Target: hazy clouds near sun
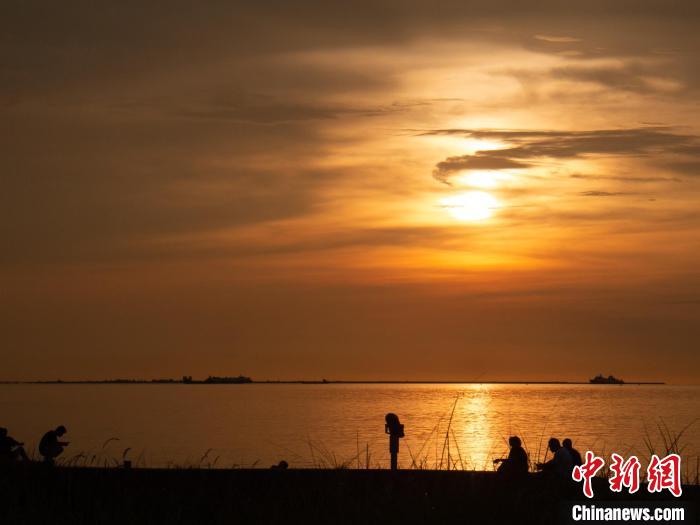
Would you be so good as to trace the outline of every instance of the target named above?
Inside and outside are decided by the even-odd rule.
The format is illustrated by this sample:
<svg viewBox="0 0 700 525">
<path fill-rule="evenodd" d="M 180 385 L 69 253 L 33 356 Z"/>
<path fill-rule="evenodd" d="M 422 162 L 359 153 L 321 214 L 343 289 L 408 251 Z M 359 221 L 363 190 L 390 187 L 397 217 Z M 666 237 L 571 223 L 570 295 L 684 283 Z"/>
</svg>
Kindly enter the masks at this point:
<svg viewBox="0 0 700 525">
<path fill-rule="evenodd" d="M 0 48 L 1 181 L 1 282 L 2 379 L 60 377 L 139 377 L 246 373 L 257 378 L 584 379 L 600 371 L 629 378 L 697 382 L 700 327 L 700 145 L 698 8 L 694 2 L 634 2 L 538 3 L 539 9 L 513 2 L 459 2 L 284 3 L 247 6 L 169 2 L 161 5 L 21 2 L 6 6 Z"/>
</svg>

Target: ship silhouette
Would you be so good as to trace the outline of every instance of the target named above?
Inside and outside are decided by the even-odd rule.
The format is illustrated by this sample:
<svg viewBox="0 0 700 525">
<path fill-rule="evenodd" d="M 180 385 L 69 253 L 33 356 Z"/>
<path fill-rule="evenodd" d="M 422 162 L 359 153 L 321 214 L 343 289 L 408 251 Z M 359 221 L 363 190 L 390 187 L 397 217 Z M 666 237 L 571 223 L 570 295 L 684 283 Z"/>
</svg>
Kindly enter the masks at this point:
<svg viewBox="0 0 700 525">
<path fill-rule="evenodd" d="M 615 377 L 612 375 L 607 376 L 609 377 L 604 377 L 601 373 L 596 376 L 588 381 L 592 384 L 624 384 L 623 380 Z"/>
</svg>

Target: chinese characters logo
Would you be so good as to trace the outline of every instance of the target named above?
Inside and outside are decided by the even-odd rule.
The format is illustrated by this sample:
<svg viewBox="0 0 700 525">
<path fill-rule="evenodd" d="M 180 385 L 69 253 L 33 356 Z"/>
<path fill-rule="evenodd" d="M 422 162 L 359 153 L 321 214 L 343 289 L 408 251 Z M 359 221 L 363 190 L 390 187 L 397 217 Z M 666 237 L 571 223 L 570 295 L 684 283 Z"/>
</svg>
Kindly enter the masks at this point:
<svg viewBox="0 0 700 525">
<path fill-rule="evenodd" d="M 660 459 L 655 453 L 651 458 L 647 469 L 648 493 L 660 492 L 667 488 L 671 494 L 677 497 L 681 496 L 682 490 L 680 479 L 681 459 L 678 454 L 670 454 Z M 632 456 L 626 460 L 614 452 L 611 457 L 609 484 L 611 492 L 621 492 L 624 486 L 631 495 L 639 490 L 640 483 L 640 474 L 641 464 L 637 456 Z M 591 451 L 587 451 L 582 465 L 574 467 L 572 471 L 572 479 L 577 482 L 583 481 L 583 492 L 586 497 L 593 498 L 592 478 L 605 466 L 605 460 L 597 456 Z"/>
</svg>

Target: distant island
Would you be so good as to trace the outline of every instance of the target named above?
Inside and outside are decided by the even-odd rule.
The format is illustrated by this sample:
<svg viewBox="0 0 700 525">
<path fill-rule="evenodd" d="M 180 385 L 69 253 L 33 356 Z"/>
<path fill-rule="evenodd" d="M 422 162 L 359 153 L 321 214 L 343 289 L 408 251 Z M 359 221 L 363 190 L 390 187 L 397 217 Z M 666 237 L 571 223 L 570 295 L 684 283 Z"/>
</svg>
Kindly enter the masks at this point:
<svg viewBox="0 0 700 525">
<path fill-rule="evenodd" d="M 115 379 L 95 380 L 64 380 L 60 379 L 52 380 L 22 381 L 4 381 L 0 382 L 6 384 L 10 383 L 35 384 L 239 384 L 254 383 L 250 377 L 240 375 L 235 377 L 223 376 L 209 376 L 203 380 L 193 379 L 193 376 L 184 376 L 180 379 L 167 378 L 145 379 L 125 379 L 119 378 Z"/>
</svg>

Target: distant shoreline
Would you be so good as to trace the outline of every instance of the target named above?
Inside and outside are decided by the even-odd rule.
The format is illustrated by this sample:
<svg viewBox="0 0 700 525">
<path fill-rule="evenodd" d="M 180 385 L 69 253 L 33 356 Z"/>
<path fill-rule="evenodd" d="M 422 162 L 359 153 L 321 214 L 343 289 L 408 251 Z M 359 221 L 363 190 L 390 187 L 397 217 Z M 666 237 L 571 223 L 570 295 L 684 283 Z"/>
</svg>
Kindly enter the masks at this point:
<svg viewBox="0 0 700 525">
<path fill-rule="evenodd" d="M 588 381 L 428 381 L 420 381 L 412 380 L 408 381 L 388 380 L 360 380 L 356 381 L 350 380 L 289 380 L 285 381 L 279 380 L 252 381 L 246 382 L 223 382 L 215 383 L 203 381 L 163 380 L 47 380 L 45 381 L 0 381 L 0 384 L 36 384 L 58 385 L 83 384 L 130 385 L 139 384 L 162 385 L 234 385 L 257 384 L 276 384 L 291 385 L 296 384 L 305 385 L 312 384 L 316 385 L 351 384 L 361 385 L 366 384 L 393 384 L 397 385 L 426 384 L 461 384 L 470 385 L 487 384 L 520 385 L 580 385 L 603 386 L 648 385 L 666 385 L 666 382 L 626 382 L 622 384 L 592 384 Z"/>
</svg>

